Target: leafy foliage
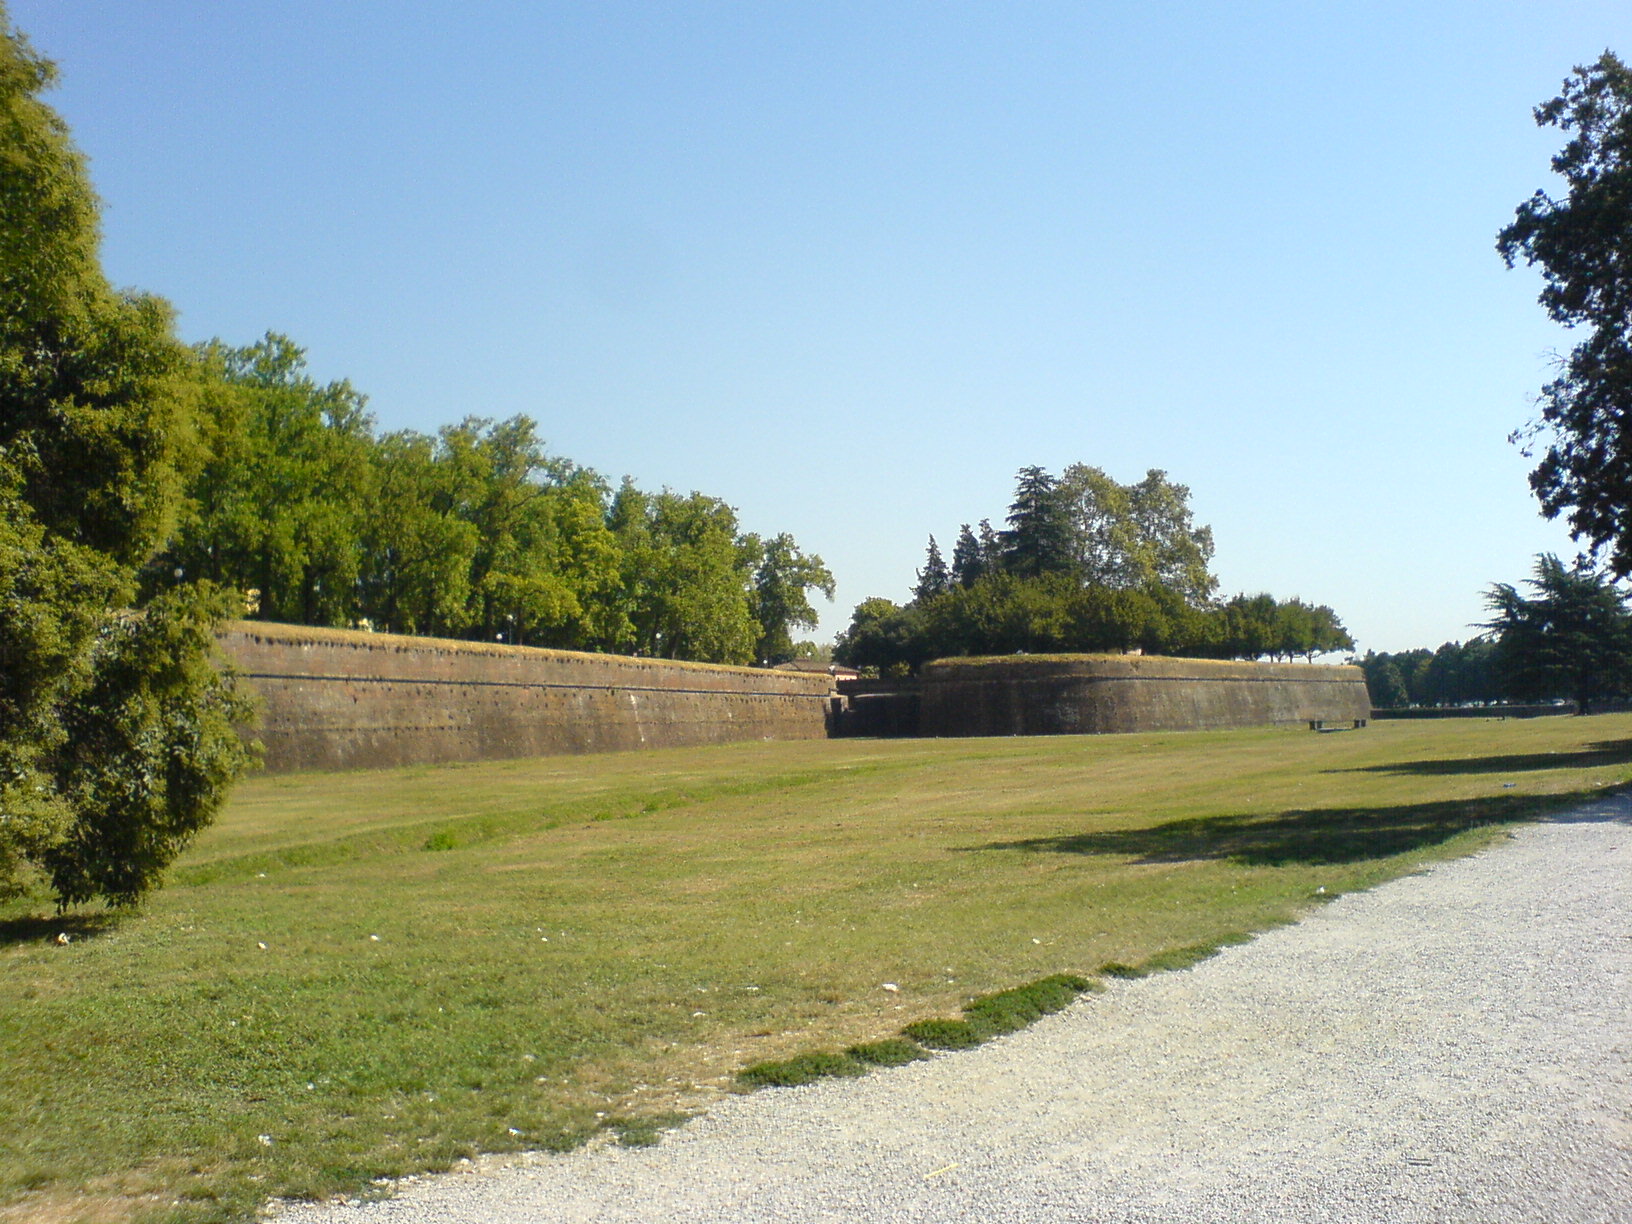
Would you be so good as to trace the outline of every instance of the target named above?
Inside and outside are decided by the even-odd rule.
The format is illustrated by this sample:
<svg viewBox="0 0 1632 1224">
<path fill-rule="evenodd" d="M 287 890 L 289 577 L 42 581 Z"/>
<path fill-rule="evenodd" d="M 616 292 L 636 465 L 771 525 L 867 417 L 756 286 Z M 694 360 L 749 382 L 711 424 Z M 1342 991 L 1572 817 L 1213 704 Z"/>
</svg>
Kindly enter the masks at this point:
<svg viewBox="0 0 1632 1224">
<path fill-rule="evenodd" d="M 1076 463 L 1066 469 L 1057 491 L 1068 519 L 1072 560 L 1083 582 L 1124 590 L 1159 585 L 1179 593 L 1188 603 L 1201 607 L 1212 595 L 1218 585 L 1208 568 L 1214 549 L 1210 527 L 1195 528 L 1189 506 L 1189 488 L 1169 482 L 1165 472 L 1152 468 L 1139 484 L 1120 485 L 1098 468 Z"/>
<path fill-rule="evenodd" d="M 233 727 L 250 709 L 210 663 L 211 626 L 224 605 L 208 584 L 179 585 L 162 599 L 140 599 L 137 570 L 160 548 L 175 519 L 179 488 L 177 469 L 189 432 L 192 361 L 172 334 L 170 309 L 156 298 L 112 291 L 98 261 L 97 203 L 62 120 L 38 99 L 54 75 L 0 11 L 0 470 L 0 894 L 16 894 L 42 869 L 63 906 L 97 898 L 128 904 L 157 883 L 163 868 L 215 811 L 227 784 L 248 760 Z"/>
<path fill-rule="evenodd" d="M 1220 605 L 1210 596 L 1217 584 L 1206 568 L 1213 549 L 1210 529 L 1194 527 L 1186 489 L 1154 469 L 1137 485 L 1121 486 L 1097 469 L 1077 464 L 1058 481 L 1038 466 L 1021 469 L 1006 533 L 996 534 L 983 519 L 979 535 L 963 524 L 948 572 L 933 538 L 911 602 L 903 607 L 877 597 L 860 603 L 834 648 L 837 661 L 890 674 L 914 673 L 927 660 L 958 655 L 1140 650 L 1152 653 L 1242 658 L 1308 658 L 1354 645 L 1330 607 L 1244 594 Z"/>
<path fill-rule="evenodd" d="M 1549 518 L 1566 511 L 1572 534 L 1596 551 L 1608 548 L 1610 568 L 1620 577 L 1632 573 L 1632 437 L 1626 425 L 1632 409 L 1632 70 L 1607 50 L 1594 64 L 1576 67 L 1559 95 L 1534 110 L 1537 126 L 1555 126 L 1571 136 L 1550 164 L 1567 186 L 1561 199 L 1539 190 L 1516 210 L 1515 220 L 1499 233 L 1496 247 L 1510 268 L 1519 257 L 1541 269 L 1545 284 L 1539 299 L 1550 317 L 1564 326 L 1587 328 L 1587 335 L 1568 353 L 1559 376 L 1541 389 L 1540 420 L 1531 431 L 1551 434 L 1545 452 L 1530 481 Z"/>
<path fill-rule="evenodd" d="M 1507 695 L 1499 685 L 1495 670 L 1495 643 L 1482 637 L 1465 642 L 1445 642 L 1437 650 L 1419 649 L 1393 653 L 1370 651 L 1356 662 L 1363 669 L 1373 706 L 1387 708 L 1414 706 L 1454 706 L 1495 702 Z"/>
<path fill-rule="evenodd" d="M 1632 613 L 1628 612 L 1625 596 L 1615 588 L 1609 576 L 1582 562 L 1568 568 L 1555 556 L 1545 554 L 1537 558 L 1533 577 L 1525 583 L 1534 590 L 1534 598 L 1526 598 L 1509 584 L 1494 584 L 1487 596 L 1487 605 L 1496 615 L 1487 627 L 1495 634 L 1495 666 L 1503 687 L 1510 695 L 1530 699 L 1573 698 L 1580 713 L 1588 712 L 1592 703 L 1606 697 L 1625 695 L 1632 687 Z"/>
<path fill-rule="evenodd" d="M 785 532 L 766 540 L 741 530 L 733 508 L 705 494 L 644 493 L 627 480 L 615 495 L 598 474 L 548 452 L 532 419 L 468 417 L 431 435 L 405 430 L 377 436 L 363 397 L 344 381 L 320 385 L 307 372 L 304 352 L 287 337 L 270 334 L 244 349 L 213 342 L 197 350 L 199 439 L 186 470 L 180 531 L 145 576 L 152 591 L 198 575 L 246 593 L 247 614 L 264 619 L 577 649 L 625 651 L 721 663 L 778 662 L 794 657 L 793 629 L 815 626 L 809 591 L 833 593 L 833 578 L 819 557 L 805 554 Z"/>
<path fill-rule="evenodd" d="M 791 535 L 783 533 L 763 542 L 752 536 L 747 537 L 748 547 L 759 550 L 753 578 L 752 612 L 761 630 L 754 657 L 760 664 L 777 664 L 797 658 L 797 647 L 791 632 L 794 628 L 815 629 L 819 619 L 809 600 L 808 591 L 819 590 L 831 601 L 835 591 L 835 580 L 819 557 L 803 555 Z"/>
</svg>

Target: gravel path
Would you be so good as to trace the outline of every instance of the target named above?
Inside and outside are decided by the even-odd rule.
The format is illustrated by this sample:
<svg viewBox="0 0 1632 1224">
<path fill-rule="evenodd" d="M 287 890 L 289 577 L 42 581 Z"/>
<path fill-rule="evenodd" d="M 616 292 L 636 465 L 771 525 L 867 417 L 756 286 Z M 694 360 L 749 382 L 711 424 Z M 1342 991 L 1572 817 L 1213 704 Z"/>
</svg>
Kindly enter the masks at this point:
<svg viewBox="0 0 1632 1224">
<path fill-rule="evenodd" d="M 1192 969 L 1113 986 L 1024 1032 L 974 1050 L 859 1079 L 728 1099 L 653 1149 L 598 1148 L 410 1184 L 386 1203 L 287 1209 L 286 1224 L 495 1224 L 499 1222 L 1000 1221 L 1186 1222 L 1192 1224 L 1302 1221 L 1475 1223 L 1632 1222 L 1632 796 L 1620 796 L 1517 833 L 1494 850 L 1336 902 Z"/>
</svg>

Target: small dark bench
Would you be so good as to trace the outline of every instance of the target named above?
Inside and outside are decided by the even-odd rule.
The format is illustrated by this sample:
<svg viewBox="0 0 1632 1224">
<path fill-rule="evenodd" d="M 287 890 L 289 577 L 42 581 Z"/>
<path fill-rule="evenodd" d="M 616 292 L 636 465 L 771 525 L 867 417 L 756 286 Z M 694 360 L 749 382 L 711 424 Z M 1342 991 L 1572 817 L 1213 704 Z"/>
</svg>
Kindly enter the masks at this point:
<svg viewBox="0 0 1632 1224">
<path fill-rule="evenodd" d="M 1309 730 L 1316 732 L 1331 732 L 1366 728 L 1369 719 L 1363 718 L 1354 718 L 1351 725 L 1338 725 L 1352 720 L 1333 720 L 1313 719 L 1309 720 Z"/>
</svg>

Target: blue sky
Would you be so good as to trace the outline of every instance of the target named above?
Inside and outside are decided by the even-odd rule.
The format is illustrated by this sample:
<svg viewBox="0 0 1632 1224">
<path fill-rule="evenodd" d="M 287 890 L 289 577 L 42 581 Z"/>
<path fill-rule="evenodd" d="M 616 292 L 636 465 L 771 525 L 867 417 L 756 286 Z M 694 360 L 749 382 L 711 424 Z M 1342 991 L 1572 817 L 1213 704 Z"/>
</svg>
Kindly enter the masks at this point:
<svg viewBox="0 0 1632 1224">
<path fill-rule="evenodd" d="M 1605 48 L 1632 55 L 1632 11 L 1624 2 L 1248 3 L 432 3 L 407 0 L 11 0 L 12 18 L 63 71 L 52 100 L 71 125 L 105 205 L 104 263 L 112 279 L 169 297 L 186 338 L 246 343 L 273 329 L 305 346 L 317 377 L 352 379 L 384 427 L 429 430 L 467 415 L 535 417 L 553 450 L 608 476 L 723 497 L 752 531 L 787 531 L 826 559 L 840 586 L 818 636 L 831 638 L 863 597 L 905 598 L 931 531 L 949 548 L 961 522 L 1003 518 L 1018 468 L 1088 462 L 1129 483 L 1156 466 L 1190 487 L 1196 519 L 1214 527 L 1222 592 L 1265 590 L 1333 605 L 1363 647 L 1392 650 L 1468 637 L 1489 583 L 1523 579 L 1536 551 L 1574 552 L 1564 529 L 1537 517 L 1523 456 L 1507 442 L 1570 336 L 1541 315 L 1534 272 L 1504 269 L 1492 241 L 1517 204 L 1550 179 L 1558 132 L 1534 128 L 1530 109 Z"/>
</svg>

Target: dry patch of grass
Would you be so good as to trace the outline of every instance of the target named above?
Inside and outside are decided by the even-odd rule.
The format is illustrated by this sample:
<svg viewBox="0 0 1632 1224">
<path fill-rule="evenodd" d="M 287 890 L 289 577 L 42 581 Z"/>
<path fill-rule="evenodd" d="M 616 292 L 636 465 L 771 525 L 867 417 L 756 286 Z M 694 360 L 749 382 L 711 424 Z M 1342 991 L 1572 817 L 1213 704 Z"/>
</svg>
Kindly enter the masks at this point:
<svg viewBox="0 0 1632 1224">
<path fill-rule="evenodd" d="M 1632 717 L 1392 724 L 1342 736 L 1273 731 L 999 740 L 805 742 L 252 780 L 142 911 L 120 919 L 54 918 L 40 897 L 0 912 L 0 1218 L 247 1220 L 267 1197 L 365 1191 L 374 1179 L 445 1167 L 479 1153 L 567 1147 L 605 1128 L 640 1143 L 751 1066 L 821 1049 L 876 1048 L 915 1022 L 960 1015 L 972 999 L 1061 973 L 1091 975 L 1108 963 L 1155 969 L 1296 916 L 1312 903 L 1481 846 L 1498 826 L 1625 781 L 1632 766 Z"/>
</svg>

